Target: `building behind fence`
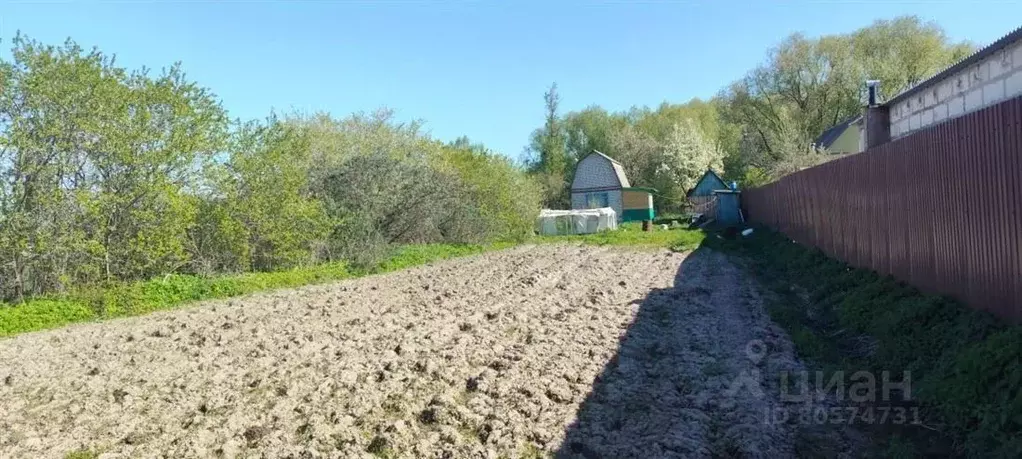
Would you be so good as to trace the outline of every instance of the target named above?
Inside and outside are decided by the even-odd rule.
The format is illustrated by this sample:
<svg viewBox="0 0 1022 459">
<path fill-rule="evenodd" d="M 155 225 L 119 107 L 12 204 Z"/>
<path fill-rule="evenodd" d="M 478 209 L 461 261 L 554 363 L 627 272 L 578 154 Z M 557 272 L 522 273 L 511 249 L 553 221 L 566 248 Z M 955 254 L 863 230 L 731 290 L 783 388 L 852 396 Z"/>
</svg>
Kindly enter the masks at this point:
<svg viewBox="0 0 1022 459">
<path fill-rule="evenodd" d="M 1016 320 L 1022 320 L 1022 97 L 1017 97 L 870 148 L 864 152 L 792 174 L 764 187 L 744 191 L 743 206 L 748 220 L 775 228 L 798 242 L 818 247 L 828 254 L 850 264 L 888 274 L 928 292 L 951 295 L 976 308 Z"/>
</svg>

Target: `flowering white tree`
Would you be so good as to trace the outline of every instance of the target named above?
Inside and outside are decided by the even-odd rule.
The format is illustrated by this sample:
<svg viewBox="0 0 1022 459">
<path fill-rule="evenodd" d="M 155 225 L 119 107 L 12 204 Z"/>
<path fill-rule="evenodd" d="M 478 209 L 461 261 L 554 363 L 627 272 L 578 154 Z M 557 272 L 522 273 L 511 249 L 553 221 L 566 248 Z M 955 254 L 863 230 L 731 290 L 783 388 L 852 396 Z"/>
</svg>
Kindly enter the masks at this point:
<svg viewBox="0 0 1022 459">
<path fill-rule="evenodd" d="M 662 174 L 680 185 L 682 190 L 687 190 L 693 187 L 707 169 L 711 168 L 722 174 L 724 154 L 711 142 L 705 138 L 697 124 L 692 119 L 685 119 L 674 125 L 663 147 L 663 159 L 661 163 L 661 171 L 658 175 Z"/>
<path fill-rule="evenodd" d="M 633 185 L 654 187 L 658 190 L 657 205 L 659 209 L 677 209 L 683 205 L 686 191 L 693 186 L 708 167 L 722 174 L 724 153 L 705 137 L 697 124 L 694 120 L 687 118 L 673 124 L 664 139 L 658 139 L 631 126 L 625 128 L 615 133 L 611 140 L 612 150 L 624 166 Z"/>
</svg>

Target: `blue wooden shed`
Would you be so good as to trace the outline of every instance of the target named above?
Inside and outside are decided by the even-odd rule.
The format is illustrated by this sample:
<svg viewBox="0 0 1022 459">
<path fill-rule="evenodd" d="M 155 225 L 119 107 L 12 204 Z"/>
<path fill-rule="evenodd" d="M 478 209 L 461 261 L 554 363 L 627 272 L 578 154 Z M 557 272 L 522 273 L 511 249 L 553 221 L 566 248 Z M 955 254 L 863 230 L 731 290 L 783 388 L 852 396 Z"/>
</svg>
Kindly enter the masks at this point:
<svg viewBox="0 0 1022 459">
<path fill-rule="evenodd" d="M 694 187 L 687 191 L 686 195 L 691 200 L 701 198 L 708 198 L 713 196 L 713 192 L 717 190 L 725 190 L 729 188 L 725 181 L 712 169 L 708 169 L 699 180 Z"/>
<path fill-rule="evenodd" d="M 714 190 L 713 193 L 716 198 L 716 206 L 715 219 L 718 224 L 727 225 L 731 225 L 743 223 L 743 217 L 740 210 L 740 192 L 736 190 L 724 189 L 726 190 Z"/>
</svg>

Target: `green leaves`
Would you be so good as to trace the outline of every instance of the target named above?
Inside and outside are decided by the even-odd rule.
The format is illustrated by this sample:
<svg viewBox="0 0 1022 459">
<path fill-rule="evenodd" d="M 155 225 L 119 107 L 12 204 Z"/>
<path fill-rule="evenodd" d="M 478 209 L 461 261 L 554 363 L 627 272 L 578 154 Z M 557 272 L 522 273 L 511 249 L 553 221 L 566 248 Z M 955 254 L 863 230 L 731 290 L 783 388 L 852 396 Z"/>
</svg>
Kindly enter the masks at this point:
<svg viewBox="0 0 1022 459">
<path fill-rule="evenodd" d="M 198 185 L 199 164 L 222 147 L 226 117 L 213 95 L 186 80 L 177 65 L 154 78 L 146 70 L 131 72 L 116 66 L 113 59 L 96 50 L 86 51 L 70 40 L 60 47 L 44 45 L 20 36 L 14 39 L 13 61 L 4 62 L 0 117 L 5 121 L 0 137 L 7 160 L 0 161 L 0 240 L 7 242 L 0 251 L 0 297 L 8 298 L 68 289 L 69 285 L 107 280 L 141 278 L 177 269 L 187 261 L 183 234 L 194 219 L 197 203 L 185 193 Z"/>
<path fill-rule="evenodd" d="M 61 46 L 48 46 L 20 36 L 15 38 L 12 59 L 0 63 L 0 301 L 24 301 L 40 295 L 67 292 L 89 286 L 138 281 L 169 275 L 281 270 L 343 260 L 370 267 L 388 254 L 394 244 L 429 242 L 482 242 L 494 239 L 519 239 L 529 234 L 540 197 L 535 183 L 510 162 L 467 140 L 449 147 L 421 132 L 420 122 L 400 123 L 388 109 L 338 120 L 324 114 L 228 125 L 226 113 L 212 92 L 187 79 L 179 63 L 157 72 L 119 68 L 112 57 L 69 41 Z M 90 303 L 101 313 L 134 306 L 108 301 L 107 295 Z M 131 291 L 109 295 L 128 298 L 170 297 L 176 303 L 175 295 Z M 214 290 L 235 291 L 234 287 L 219 284 Z"/>
<path fill-rule="evenodd" d="M 725 123 L 739 127 L 730 134 L 736 142 L 730 149 L 733 177 L 740 178 L 750 166 L 765 170 L 775 177 L 817 164 L 830 158 L 809 149 L 810 143 L 826 129 L 861 112 L 863 104 L 863 84 L 868 79 L 880 80 L 882 96 L 888 98 L 940 71 L 972 51 L 972 46 L 966 43 L 952 43 L 939 25 L 923 22 L 913 15 L 887 20 L 880 20 L 867 27 L 845 34 L 829 35 L 813 39 L 799 34 L 792 34 L 769 52 L 767 61 L 721 91 L 721 113 Z"/>
</svg>

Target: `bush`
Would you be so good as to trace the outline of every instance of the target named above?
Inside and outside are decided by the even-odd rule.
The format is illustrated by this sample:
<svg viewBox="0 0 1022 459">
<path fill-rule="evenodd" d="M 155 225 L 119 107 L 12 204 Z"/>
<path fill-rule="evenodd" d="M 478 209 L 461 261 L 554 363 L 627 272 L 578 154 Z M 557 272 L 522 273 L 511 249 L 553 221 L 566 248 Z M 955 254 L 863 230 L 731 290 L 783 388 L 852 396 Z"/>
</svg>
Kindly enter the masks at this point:
<svg viewBox="0 0 1022 459">
<path fill-rule="evenodd" d="M 414 243 L 480 243 L 528 237 L 539 206 L 538 191 L 525 172 L 504 158 L 469 143 L 446 145 L 420 131 L 420 123 L 398 123 L 388 111 L 336 120 L 327 115 L 281 119 L 271 115 L 265 122 L 231 123 L 214 94 L 186 79 L 180 66 L 172 66 L 159 76 L 117 67 L 113 59 L 97 50 L 87 51 L 70 41 L 59 47 L 47 46 L 18 36 L 9 59 L 0 60 L 0 142 L 0 244 L 0 301 L 22 302 L 45 296 L 94 290 L 98 292 L 150 278 L 183 275 L 210 276 L 250 271 L 271 272 L 335 262 L 369 269 L 384 260 L 395 245 Z M 98 311 L 132 311 L 166 297 L 206 295 L 188 291 L 129 291 L 90 294 L 89 303 Z"/>
</svg>

